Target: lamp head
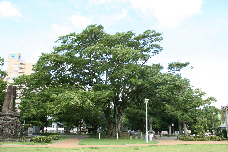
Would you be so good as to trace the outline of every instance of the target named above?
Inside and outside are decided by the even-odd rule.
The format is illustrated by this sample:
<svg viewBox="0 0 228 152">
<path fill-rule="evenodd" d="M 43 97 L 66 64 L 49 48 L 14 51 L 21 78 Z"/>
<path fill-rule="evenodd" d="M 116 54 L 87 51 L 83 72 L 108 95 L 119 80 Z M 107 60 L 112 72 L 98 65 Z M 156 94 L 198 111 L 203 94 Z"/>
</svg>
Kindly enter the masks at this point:
<svg viewBox="0 0 228 152">
<path fill-rule="evenodd" d="M 148 103 L 149 99 L 145 99 L 145 103 Z"/>
</svg>

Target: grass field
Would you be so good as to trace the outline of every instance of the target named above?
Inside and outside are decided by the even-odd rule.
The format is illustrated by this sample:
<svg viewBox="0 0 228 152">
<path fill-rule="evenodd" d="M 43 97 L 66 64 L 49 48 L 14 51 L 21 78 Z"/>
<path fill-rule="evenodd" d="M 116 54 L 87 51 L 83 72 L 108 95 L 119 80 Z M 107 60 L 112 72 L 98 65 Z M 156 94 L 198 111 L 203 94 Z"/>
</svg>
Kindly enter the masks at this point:
<svg viewBox="0 0 228 152">
<path fill-rule="evenodd" d="M 60 137 L 59 140 L 53 140 L 49 143 L 35 143 L 34 141 L 28 142 L 0 142 L 0 145 L 45 145 L 54 144 L 54 143 L 70 138 L 68 137 Z"/>
<path fill-rule="evenodd" d="M 169 152 L 216 152 L 220 151 L 223 152 L 227 151 L 227 145 L 171 145 L 167 146 L 155 146 L 135 147 L 115 147 L 97 148 L 93 147 L 89 148 L 67 148 L 69 149 L 63 148 L 35 148 L 19 147 L 0 147 L 0 151 L 3 152 L 76 152 L 88 152 L 86 151 L 93 152 L 121 152 L 140 151 L 147 152 L 145 151 L 150 151 Z"/>
<path fill-rule="evenodd" d="M 100 138 L 92 136 L 88 138 L 86 138 L 80 141 L 78 145 L 123 145 L 140 144 L 146 144 L 146 143 L 145 139 L 134 139 L 130 140 L 129 138 L 127 139 L 121 138 L 123 139 L 119 138 L 118 140 L 116 139 L 104 138 L 98 139 Z M 160 142 L 155 141 L 151 141 L 151 143 L 149 140 L 148 144 L 157 144 Z"/>
</svg>

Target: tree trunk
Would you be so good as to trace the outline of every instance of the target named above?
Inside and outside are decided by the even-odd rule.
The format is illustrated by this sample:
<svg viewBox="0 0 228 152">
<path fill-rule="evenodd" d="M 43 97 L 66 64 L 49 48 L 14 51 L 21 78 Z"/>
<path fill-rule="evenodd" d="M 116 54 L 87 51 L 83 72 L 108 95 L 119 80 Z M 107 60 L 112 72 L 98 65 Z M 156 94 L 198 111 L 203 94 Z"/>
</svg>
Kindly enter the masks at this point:
<svg viewBox="0 0 228 152">
<path fill-rule="evenodd" d="M 182 123 L 178 120 L 179 133 L 181 136 L 183 134 L 182 125 L 181 126 Z"/>
<path fill-rule="evenodd" d="M 69 126 L 68 124 L 66 127 L 66 133 L 70 133 Z"/>
<path fill-rule="evenodd" d="M 113 137 L 116 137 L 118 132 L 118 136 L 121 136 L 120 128 L 121 124 L 121 117 L 119 103 L 118 102 L 120 101 L 117 101 L 115 105 L 114 103 L 114 118 L 115 122 L 114 120 L 115 124 L 114 125 L 115 129 L 113 133 Z"/>
<path fill-rule="evenodd" d="M 107 136 L 109 137 L 113 135 L 112 134 L 113 130 L 112 132 L 113 126 L 113 119 L 111 117 L 111 108 L 110 104 L 112 103 L 109 103 L 109 104 L 104 112 L 107 122 L 106 135 Z"/>
<path fill-rule="evenodd" d="M 186 127 L 187 123 L 188 122 L 183 122 L 184 130 L 184 135 L 186 138 L 187 134 L 187 125 Z"/>
<path fill-rule="evenodd" d="M 118 133 L 118 119 L 117 115 L 118 115 L 117 105 L 115 103 L 114 108 L 114 118 L 115 122 L 114 120 L 115 124 L 114 122 L 115 129 L 113 133 L 114 134 L 113 137 L 116 137 L 116 133 Z"/>
</svg>

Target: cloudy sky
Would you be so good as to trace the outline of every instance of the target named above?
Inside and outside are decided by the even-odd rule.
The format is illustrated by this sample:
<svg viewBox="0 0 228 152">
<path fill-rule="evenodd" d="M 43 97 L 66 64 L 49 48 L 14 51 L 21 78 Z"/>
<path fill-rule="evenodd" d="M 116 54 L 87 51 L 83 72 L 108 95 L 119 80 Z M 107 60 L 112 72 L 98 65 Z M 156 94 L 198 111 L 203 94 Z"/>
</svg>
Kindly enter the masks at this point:
<svg viewBox="0 0 228 152">
<path fill-rule="evenodd" d="M 228 1 L 226 0 L 137 0 L 39 0 L 0 0 L 0 56 L 5 58 L 5 65 L 2 69 L 7 70 L 7 59 L 10 52 L 22 53 L 22 59 L 26 62 L 33 63 L 37 61 L 42 52 L 46 53 L 50 53 L 58 37 L 73 32 L 79 33 L 90 24 L 102 24 L 105 28 L 106 32 L 112 34 L 119 32 L 133 31 L 138 34 L 143 32 L 148 29 L 163 33 L 164 40 L 162 43 L 164 50 L 158 55 L 152 58 L 150 63 L 160 63 L 166 68 L 168 63 L 175 61 L 188 62 L 195 68 L 182 71 L 182 76 L 190 79 L 191 85 L 196 88 L 200 88 L 210 96 L 214 96 L 218 101 L 214 104 L 217 108 L 228 104 L 227 93 L 228 79 L 228 52 L 227 48 L 228 40 Z"/>
</svg>

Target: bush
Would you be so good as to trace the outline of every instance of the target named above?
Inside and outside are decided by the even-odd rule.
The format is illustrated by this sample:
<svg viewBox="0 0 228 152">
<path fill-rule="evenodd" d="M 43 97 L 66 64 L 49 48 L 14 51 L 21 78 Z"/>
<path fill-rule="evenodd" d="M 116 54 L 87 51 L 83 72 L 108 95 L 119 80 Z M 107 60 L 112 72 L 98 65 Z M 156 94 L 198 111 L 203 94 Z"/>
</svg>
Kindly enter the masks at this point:
<svg viewBox="0 0 228 152">
<path fill-rule="evenodd" d="M 185 141 L 220 141 L 224 140 L 224 138 L 216 136 L 211 136 L 207 137 L 180 137 L 180 140 Z"/>
<path fill-rule="evenodd" d="M 41 133 L 40 134 L 40 135 L 45 136 L 55 135 L 59 135 L 59 133 L 51 133 L 47 132 L 43 132 Z"/>
<path fill-rule="evenodd" d="M 52 140 L 59 140 L 59 137 L 61 136 L 57 135 L 51 135 L 47 136 L 52 138 Z"/>
<path fill-rule="evenodd" d="M 25 124 L 24 126 L 24 130 L 28 130 L 28 129 L 30 126 L 30 124 Z"/>
<path fill-rule="evenodd" d="M 50 143 L 52 139 L 52 137 L 42 136 L 36 136 L 38 137 L 33 137 L 33 139 L 35 142 L 39 142 Z"/>
<path fill-rule="evenodd" d="M 222 134 L 224 138 L 227 138 L 227 133 L 226 129 L 222 129 Z"/>
<path fill-rule="evenodd" d="M 20 139 L 23 141 L 33 141 L 33 137 L 31 136 L 24 136 Z"/>
</svg>

